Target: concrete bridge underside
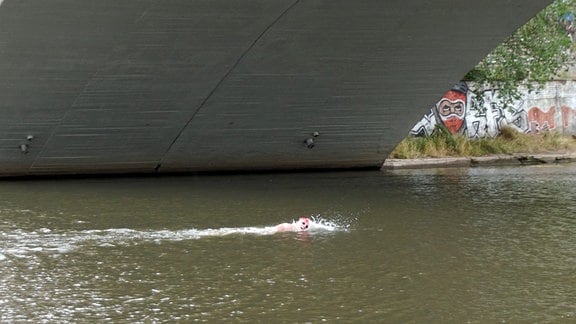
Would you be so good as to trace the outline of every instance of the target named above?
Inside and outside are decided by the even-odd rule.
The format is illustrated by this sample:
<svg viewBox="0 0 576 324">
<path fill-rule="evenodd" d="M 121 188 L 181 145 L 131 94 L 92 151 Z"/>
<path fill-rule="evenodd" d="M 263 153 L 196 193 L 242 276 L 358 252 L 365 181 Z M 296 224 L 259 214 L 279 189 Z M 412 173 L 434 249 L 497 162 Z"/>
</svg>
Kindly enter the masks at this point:
<svg viewBox="0 0 576 324">
<path fill-rule="evenodd" d="M 330 168 L 379 168 L 387 155 L 434 102 L 494 47 L 546 5 L 551 0 L 433 0 L 101 0 L 4 0 L 0 6 L 0 176 L 77 174 L 268 170 Z M 310 138 L 315 142 L 311 149 L 303 143 Z"/>
</svg>

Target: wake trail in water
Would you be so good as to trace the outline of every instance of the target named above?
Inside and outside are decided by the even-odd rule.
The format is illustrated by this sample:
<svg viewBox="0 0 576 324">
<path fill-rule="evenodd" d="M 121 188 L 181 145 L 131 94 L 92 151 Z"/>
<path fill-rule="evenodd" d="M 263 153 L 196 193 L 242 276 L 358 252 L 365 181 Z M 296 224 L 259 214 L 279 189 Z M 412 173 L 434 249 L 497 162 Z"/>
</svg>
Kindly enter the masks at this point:
<svg viewBox="0 0 576 324">
<path fill-rule="evenodd" d="M 58 233 L 46 228 L 33 231 L 14 230 L 10 232 L 0 232 L 1 245 L 0 250 L 0 261 L 4 260 L 9 256 L 23 256 L 33 253 L 69 253 L 84 244 L 88 244 L 100 247 L 123 246 L 146 243 L 146 242 L 159 243 L 166 241 L 174 241 L 193 240 L 212 237 L 219 237 L 235 235 L 254 235 L 258 236 L 273 235 L 277 233 L 276 226 L 265 226 L 263 227 L 226 227 L 214 229 L 197 229 L 193 228 L 180 230 L 139 230 L 124 228 L 72 231 Z M 311 218 L 310 227 L 306 233 L 313 235 L 323 233 L 348 231 L 348 225 L 339 225 L 333 222 L 320 219 Z"/>
</svg>

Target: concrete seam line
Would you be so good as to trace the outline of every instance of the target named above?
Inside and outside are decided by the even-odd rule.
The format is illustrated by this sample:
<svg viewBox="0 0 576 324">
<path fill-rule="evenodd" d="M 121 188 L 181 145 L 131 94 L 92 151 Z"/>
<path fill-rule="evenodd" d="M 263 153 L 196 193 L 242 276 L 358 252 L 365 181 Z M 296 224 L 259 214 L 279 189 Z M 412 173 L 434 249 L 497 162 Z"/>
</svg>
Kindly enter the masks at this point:
<svg viewBox="0 0 576 324">
<path fill-rule="evenodd" d="M 237 67 L 265 34 L 282 18 L 300 2 L 300 0 L 295 0 L 292 4 L 285 9 L 267 26 L 263 30 L 246 49 L 242 53 L 226 72 L 204 99 L 202 101 L 199 105 L 196 110 L 177 134 L 164 153 L 157 164 L 154 170 L 158 172 L 162 165 L 166 157 L 174 145 L 181 136 L 186 128 L 190 125 L 192 121 L 216 91 Z"/>
</svg>

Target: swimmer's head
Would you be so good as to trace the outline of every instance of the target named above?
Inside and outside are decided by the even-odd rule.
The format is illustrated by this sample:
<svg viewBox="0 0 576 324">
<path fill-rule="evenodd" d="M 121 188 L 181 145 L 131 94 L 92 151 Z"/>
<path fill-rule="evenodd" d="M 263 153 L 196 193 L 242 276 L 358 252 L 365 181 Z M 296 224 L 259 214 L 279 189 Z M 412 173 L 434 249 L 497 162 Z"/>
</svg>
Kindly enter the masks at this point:
<svg viewBox="0 0 576 324">
<path fill-rule="evenodd" d="M 298 229 L 302 231 L 305 231 L 309 229 L 309 224 L 310 222 L 309 218 L 304 217 L 300 217 L 297 223 Z"/>
</svg>

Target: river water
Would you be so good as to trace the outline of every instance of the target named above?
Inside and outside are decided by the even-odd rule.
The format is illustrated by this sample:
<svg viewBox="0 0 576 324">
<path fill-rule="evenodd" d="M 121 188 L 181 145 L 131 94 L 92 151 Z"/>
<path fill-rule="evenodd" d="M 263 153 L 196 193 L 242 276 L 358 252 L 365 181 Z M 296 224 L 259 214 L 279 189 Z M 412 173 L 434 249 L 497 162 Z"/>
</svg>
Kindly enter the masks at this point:
<svg viewBox="0 0 576 324">
<path fill-rule="evenodd" d="M 404 171 L 242 175 L 145 178 L 111 178 L 0 182 L 0 322 L 220 322 L 226 320 L 252 322 L 472 322 L 553 322 L 576 321 L 576 164 L 518 167 L 433 169 Z M 274 225 L 304 215 L 314 217 L 310 232 L 273 232 Z"/>
</svg>

